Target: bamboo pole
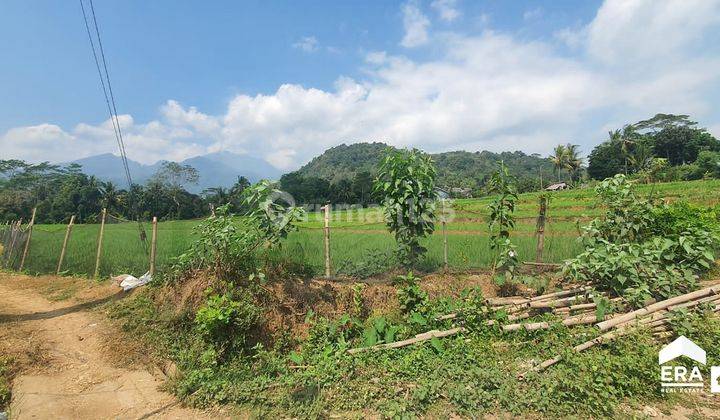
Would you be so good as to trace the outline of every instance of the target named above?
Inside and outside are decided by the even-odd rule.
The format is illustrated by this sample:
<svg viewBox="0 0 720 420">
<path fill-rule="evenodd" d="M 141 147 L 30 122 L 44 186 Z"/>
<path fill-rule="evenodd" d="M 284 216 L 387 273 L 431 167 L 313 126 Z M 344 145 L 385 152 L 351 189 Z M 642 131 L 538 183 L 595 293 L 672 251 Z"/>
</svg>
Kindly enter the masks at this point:
<svg viewBox="0 0 720 420">
<path fill-rule="evenodd" d="M 70 237 L 75 218 L 75 215 L 72 215 L 66 229 L 66 232 L 63 243 L 60 256 L 58 262 L 57 270 L 56 271 L 56 275 L 59 275 L 62 267 L 62 265 L 66 252 L 67 245 Z"/>
<path fill-rule="evenodd" d="M 152 234 L 150 256 L 150 269 L 149 271 L 151 276 L 155 275 L 156 265 L 156 260 L 157 238 L 158 228 L 157 217 L 153 217 L 152 222 Z"/>
<path fill-rule="evenodd" d="M 22 218 L 17 220 L 11 230 L 10 245 L 6 254 L 6 266 L 9 267 L 12 263 L 12 254 L 14 253 L 16 244 L 19 234 L 22 223 Z"/>
<path fill-rule="evenodd" d="M 103 208 L 102 212 L 100 229 L 98 239 L 96 257 L 95 268 L 93 278 L 97 279 L 99 275 L 100 264 L 102 249 L 103 238 L 107 212 L 106 208 Z"/>
<path fill-rule="evenodd" d="M 602 322 L 597 325 L 601 331 L 605 331 L 615 326 L 635 319 L 642 316 L 668 308 L 668 307 L 716 294 L 720 293 L 720 284 L 714 284 L 716 285 L 699 290 L 662 301 L 650 305 L 631 312 L 610 320 Z"/>
<path fill-rule="evenodd" d="M 435 338 L 441 338 L 457 334 L 465 331 L 465 328 L 461 327 L 457 327 L 452 329 L 443 331 L 434 330 L 419 334 L 412 338 L 405 340 L 385 344 L 375 345 L 376 346 L 349 349 L 347 353 L 354 354 L 366 351 L 397 348 L 403 347 L 420 342 L 426 341 Z"/>
<path fill-rule="evenodd" d="M 537 221 L 537 235 L 536 258 L 536 263 L 542 263 L 544 247 L 544 236 L 546 216 L 547 206 L 547 198 L 545 195 L 541 195 L 539 199 L 539 215 Z"/>
<path fill-rule="evenodd" d="M 29 249 L 35 219 L 36 213 L 36 206 L 32 211 L 32 215 L 28 227 L 28 236 L 27 236 L 22 256 L 18 272 L 23 270 L 26 259 Z"/>
<path fill-rule="evenodd" d="M 442 222 L 441 220 L 442 225 L 443 245 L 444 267 L 444 271 L 447 272 L 449 267 L 448 260 L 448 244 L 446 224 L 445 203 L 445 199 L 441 199 L 442 207 Z"/>
<path fill-rule="evenodd" d="M 331 268 L 330 245 L 330 204 L 328 203 L 321 209 L 324 209 L 324 241 L 325 263 L 325 277 L 330 279 L 331 275 Z"/>
</svg>

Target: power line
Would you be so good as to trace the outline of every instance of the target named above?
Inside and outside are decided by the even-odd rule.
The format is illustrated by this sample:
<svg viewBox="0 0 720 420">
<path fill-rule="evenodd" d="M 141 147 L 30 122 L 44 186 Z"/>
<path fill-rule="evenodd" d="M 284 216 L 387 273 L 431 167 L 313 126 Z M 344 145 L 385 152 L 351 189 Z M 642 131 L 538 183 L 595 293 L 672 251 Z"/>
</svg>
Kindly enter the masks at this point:
<svg viewBox="0 0 720 420">
<path fill-rule="evenodd" d="M 107 63 L 94 9 L 93 0 L 89 0 L 93 23 L 102 61 L 102 71 L 95 45 L 83 0 L 79 0 L 83 16 L 85 26 L 94 59 L 100 80 L 106 104 L 113 128 L 114 135 L 119 148 L 121 160 L 123 164 L 125 175 L 128 185 L 128 191 L 132 197 L 132 188 L 133 184 L 128 162 L 126 150 L 119 121 L 115 100 L 111 85 Z M 147 236 L 140 221 L 139 212 L 137 208 L 137 199 L 135 199 L 133 205 L 137 221 L 141 241 L 147 254 Z"/>
</svg>

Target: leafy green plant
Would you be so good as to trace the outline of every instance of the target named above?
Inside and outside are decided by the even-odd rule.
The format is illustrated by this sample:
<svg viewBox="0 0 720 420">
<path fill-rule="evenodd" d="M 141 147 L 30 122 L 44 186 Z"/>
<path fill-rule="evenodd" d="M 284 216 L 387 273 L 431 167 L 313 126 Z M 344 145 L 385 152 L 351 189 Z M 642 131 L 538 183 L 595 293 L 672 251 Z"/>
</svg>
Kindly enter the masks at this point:
<svg viewBox="0 0 720 420">
<path fill-rule="evenodd" d="M 436 172 L 431 158 L 426 154 L 416 149 L 410 150 L 398 150 L 388 149 L 379 166 L 378 173 L 373 185 L 373 191 L 376 196 L 381 199 L 387 226 L 394 236 L 397 243 L 397 253 L 399 261 L 404 267 L 414 267 L 427 249 L 420 244 L 420 239 L 434 232 L 435 204 L 436 197 L 435 186 Z"/>
<path fill-rule="evenodd" d="M 173 278 L 180 278 L 192 270 L 201 269 L 209 270 L 218 277 L 236 276 L 245 273 L 254 271 L 257 261 L 255 251 L 262 243 L 262 238 L 257 230 L 247 226 L 238 225 L 229 210 L 230 206 L 226 204 L 217 208 L 214 215 L 204 220 L 195 227 L 194 231 L 198 238 L 187 251 L 177 257 L 173 266 Z"/>
<path fill-rule="evenodd" d="M 698 213 L 682 205 L 671 207 L 653 202 L 636 195 L 630 182 L 621 174 L 600 183 L 596 190 L 607 210 L 603 217 L 594 220 L 584 227 L 582 241 L 586 250 L 575 258 L 567 261 L 563 269 L 564 274 L 576 280 L 597 282 L 599 286 L 626 296 L 630 302 L 637 306 L 652 298 L 664 299 L 694 289 L 697 285 L 697 277 L 711 268 L 714 260 L 714 250 L 720 246 L 720 237 L 711 223 L 697 224 Z"/>
<path fill-rule="evenodd" d="M 288 233 L 297 229 L 294 223 L 302 219 L 306 213 L 299 207 L 291 206 L 292 198 L 277 188 L 277 184 L 267 180 L 262 180 L 243 191 L 243 205 L 248 209 L 246 215 L 250 217 L 262 233 L 267 244 L 271 246 L 278 246 L 281 240 L 287 237 Z"/>
<path fill-rule="evenodd" d="M 491 177 L 488 183 L 488 192 L 499 194 L 489 205 L 490 214 L 488 226 L 491 234 L 490 241 L 490 247 L 495 253 L 493 269 L 500 272 L 496 279 L 500 286 L 513 282 L 516 268 L 519 264 L 516 248 L 510 238 L 510 232 L 515 226 L 515 220 L 513 214 L 518 196 L 513 177 L 509 173 L 505 163 L 501 161 L 498 169 Z"/>
<path fill-rule="evenodd" d="M 396 334 L 400 331 L 400 327 L 398 326 L 391 325 L 385 317 L 380 316 L 373 319 L 365 328 L 363 333 L 364 345 L 367 346 L 371 346 L 382 343 L 390 343 L 395 341 Z"/>
<path fill-rule="evenodd" d="M 221 295 L 211 295 L 202 307 L 198 309 L 194 321 L 196 329 L 204 339 L 222 349 L 229 347 L 236 349 L 242 349 L 247 341 L 247 336 L 251 329 L 257 322 L 260 316 L 260 310 L 253 303 L 248 294 L 241 294 L 239 299 L 233 297 L 229 293 Z"/>
<path fill-rule="evenodd" d="M 428 297 L 427 293 L 421 289 L 417 279 L 411 271 L 406 276 L 397 276 L 394 283 L 399 286 L 397 294 L 401 310 L 405 315 L 409 316 L 422 310 L 428 304 Z"/>
</svg>

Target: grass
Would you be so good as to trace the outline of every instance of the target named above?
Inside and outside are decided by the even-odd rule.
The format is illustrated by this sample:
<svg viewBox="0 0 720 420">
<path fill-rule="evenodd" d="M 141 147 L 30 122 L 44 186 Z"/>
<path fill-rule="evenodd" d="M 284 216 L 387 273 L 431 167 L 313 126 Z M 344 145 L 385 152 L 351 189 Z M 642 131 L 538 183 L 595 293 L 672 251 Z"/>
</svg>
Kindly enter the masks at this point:
<svg viewBox="0 0 720 420">
<path fill-rule="evenodd" d="M 335 210 L 332 215 L 331 252 L 333 267 L 340 267 L 345 261 L 360 262 L 373 250 L 390 250 L 394 248 L 394 240 L 385 228 L 379 208 Z M 488 247 L 487 206 L 493 197 L 475 199 L 457 199 L 452 204 L 453 219 L 447 224 L 449 264 L 453 269 L 486 268 L 493 259 Z M 576 255 L 579 251 L 577 223 L 581 223 L 601 214 L 602 208 L 596 205 L 593 188 L 552 192 L 549 207 L 544 256 L 545 262 L 559 262 Z M 102 276 L 124 273 L 143 274 L 149 267 L 148 256 L 139 238 L 138 226 L 133 223 L 107 224 L 100 270 Z M 323 219 L 319 212 L 308 213 L 307 220 L 298 223 L 299 230 L 290 234 L 283 246 L 283 252 L 292 259 L 310 265 L 318 274 L 323 270 Z M 56 269 L 65 231 L 65 225 L 36 225 L 25 270 L 31 274 L 53 273 Z M 699 181 L 639 185 L 638 192 L 672 201 L 683 199 L 698 204 L 715 206 L 720 202 L 720 180 L 703 180 Z M 93 276 L 99 225 L 76 225 L 73 229 L 62 271 L 72 275 Z M 174 257 L 182 253 L 193 241 L 192 227 L 198 224 L 196 220 L 159 222 L 157 265 L 159 270 L 168 267 Z M 534 260 L 536 239 L 534 235 L 539 193 L 521 194 L 515 214 L 518 222 L 513 235 L 521 260 Z M 437 232 L 424 243 L 429 250 L 426 263 L 428 267 L 441 266 L 443 253 L 443 239 L 438 225 Z M 150 226 L 147 222 L 144 226 L 149 236 Z"/>
</svg>

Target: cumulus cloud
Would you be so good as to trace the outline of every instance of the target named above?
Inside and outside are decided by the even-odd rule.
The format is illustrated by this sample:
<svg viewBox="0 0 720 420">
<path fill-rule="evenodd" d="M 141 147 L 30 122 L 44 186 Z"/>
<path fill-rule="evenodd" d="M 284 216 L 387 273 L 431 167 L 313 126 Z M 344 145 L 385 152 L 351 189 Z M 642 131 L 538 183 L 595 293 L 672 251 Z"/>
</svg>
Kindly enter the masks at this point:
<svg viewBox="0 0 720 420">
<path fill-rule="evenodd" d="M 312 36 L 307 36 L 300 39 L 300 40 L 293 44 L 293 47 L 301 50 L 307 52 L 316 52 L 319 48 L 319 42 L 316 37 Z"/>
<path fill-rule="evenodd" d="M 401 44 L 403 47 L 410 48 L 417 47 L 427 43 L 429 38 L 428 33 L 428 29 L 430 25 L 430 21 L 425 14 L 421 11 L 417 2 L 412 0 L 403 5 L 402 9 L 403 17 L 403 25 L 405 32 Z"/>
<path fill-rule="evenodd" d="M 431 7 L 436 10 L 442 20 L 447 22 L 451 22 L 457 19 L 461 14 L 457 7 L 457 3 L 456 0 L 435 0 L 431 3 Z"/>
<path fill-rule="evenodd" d="M 171 100 L 160 107 L 160 119 L 140 125 L 127 115 L 120 118 L 131 158 L 149 163 L 159 159 L 179 159 L 219 150 L 253 154 L 282 169 L 293 170 L 330 146 L 361 141 L 384 141 L 397 146 L 415 146 L 432 152 L 448 150 L 517 150 L 547 154 L 556 143 L 571 141 L 582 145 L 585 152 L 606 136 L 607 129 L 648 117 L 657 112 L 688 113 L 718 132 L 720 117 L 709 92 L 719 90 L 720 74 L 718 46 L 703 41 L 703 34 L 716 27 L 720 13 L 716 7 L 685 2 L 634 2 L 607 0 L 592 21 L 581 27 L 564 29 L 568 39 L 573 38 L 577 54 L 570 54 L 555 40 L 546 41 L 521 39 L 511 34 L 486 30 L 479 34 L 439 33 L 438 51 L 429 59 L 414 59 L 382 51 L 368 52 L 363 63 L 366 79 L 338 78 L 333 88 L 325 90 L 290 83 L 279 86 L 275 92 L 255 95 L 237 94 L 219 116 Z M 51 124 L 15 128 L 0 136 L 0 148 L 5 156 L 37 160 L 62 161 L 115 150 L 111 123 L 106 121 L 96 125 L 80 124 L 68 131 Z M 667 45 L 670 55 L 662 54 L 636 26 L 642 21 L 644 30 L 674 40 Z M 414 2 L 403 5 L 405 16 L 417 13 L 422 14 Z M 431 41 L 427 21 L 421 25 L 427 43 Z M 701 6 L 704 17 L 690 9 Z"/>
</svg>

